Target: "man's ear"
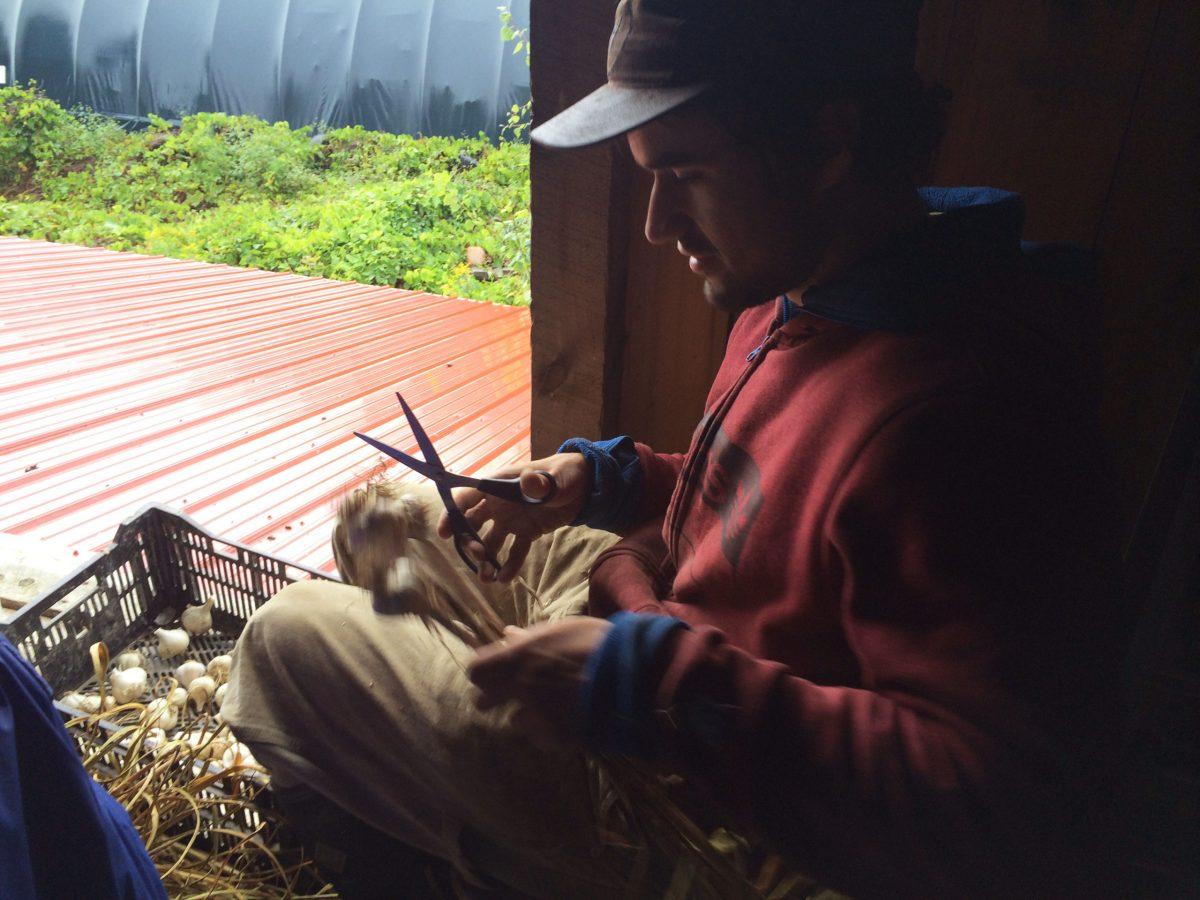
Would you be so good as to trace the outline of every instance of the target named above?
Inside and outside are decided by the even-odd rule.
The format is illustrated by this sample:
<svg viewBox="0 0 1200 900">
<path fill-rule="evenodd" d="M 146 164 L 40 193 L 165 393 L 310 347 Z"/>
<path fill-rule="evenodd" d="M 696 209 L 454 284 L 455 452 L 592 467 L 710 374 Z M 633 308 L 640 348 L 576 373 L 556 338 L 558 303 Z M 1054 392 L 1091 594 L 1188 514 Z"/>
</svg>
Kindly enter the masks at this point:
<svg viewBox="0 0 1200 900">
<path fill-rule="evenodd" d="M 840 183 L 849 175 L 854 163 L 861 126 L 860 106 L 853 99 L 841 98 L 823 103 L 816 112 L 812 125 L 813 145 L 821 162 L 821 170 L 818 180 L 818 188 L 830 188 Z"/>
</svg>

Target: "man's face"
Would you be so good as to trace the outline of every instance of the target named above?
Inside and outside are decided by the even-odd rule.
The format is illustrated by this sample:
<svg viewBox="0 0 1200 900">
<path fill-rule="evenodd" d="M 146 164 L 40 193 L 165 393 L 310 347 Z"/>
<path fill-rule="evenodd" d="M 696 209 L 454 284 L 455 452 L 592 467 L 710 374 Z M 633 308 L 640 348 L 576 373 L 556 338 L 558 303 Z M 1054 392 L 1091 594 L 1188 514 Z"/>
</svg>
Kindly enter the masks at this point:
<svg viewBox="0 0 1200 900">
<path fill-rule="evenodd" d="M 787 172 L 770 171 L 763 161 L 764 157 L 741 144 L 707 111 L 694 103 L 639 128 L 627 135 L 634 161 L 652 173 L 654 180 L 645 227 L 646 238 L 653 244 L 671 243 L 687 258 L 692 271 L 703 277 L 706 300 L 719 310 L 733 313 L 766 302 L 809 279 L 828 243 L 817 204 L 811 200 L 815 173 L 801 171 L 798 166 Z"/>
</svg>

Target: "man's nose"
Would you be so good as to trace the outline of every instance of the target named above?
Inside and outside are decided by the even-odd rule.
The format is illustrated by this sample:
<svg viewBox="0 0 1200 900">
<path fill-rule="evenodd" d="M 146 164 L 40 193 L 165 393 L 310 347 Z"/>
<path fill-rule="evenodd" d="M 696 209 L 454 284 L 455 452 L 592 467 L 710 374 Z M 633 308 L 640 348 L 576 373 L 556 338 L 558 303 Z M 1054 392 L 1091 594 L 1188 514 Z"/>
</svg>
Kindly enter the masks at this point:
<svg viewBox="0 0 1200 900">
<path fill-rule="evenodd" d="M 655 244 L 674 243 L 684 233 L 686 218 L 681 207 L 677 194 L 667 182 L 668 177 L 655 173 L 645 224 L 645 236 L 650 243 Z"/>
</svg>

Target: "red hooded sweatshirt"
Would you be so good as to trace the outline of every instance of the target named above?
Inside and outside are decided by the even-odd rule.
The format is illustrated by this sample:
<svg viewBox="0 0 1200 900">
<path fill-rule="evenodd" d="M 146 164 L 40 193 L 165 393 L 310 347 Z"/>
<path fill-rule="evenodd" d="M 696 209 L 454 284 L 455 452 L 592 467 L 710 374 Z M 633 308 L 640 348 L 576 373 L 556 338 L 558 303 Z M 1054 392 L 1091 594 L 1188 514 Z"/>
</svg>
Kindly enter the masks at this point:
<svg viewBox="0 0 1200 900">
<path fill-rule="evenodd" d="M 656 653 L 651 690 L 653 757 L 684 774 L 805 872 L 858 896 L 1092 896 L 1116 889 L 1096 848 L 1103 784 L 1096 781 L 1116 711 L 1112 681 L 1119 664 L 1112 572 L 1115 560 L 1092 401 L 1062 345 L 1028 323 L 1062 295 L 1018 265 L 984 265 L 974 276 L 929 291 L 919 326 L 896 331 L 857 327 L 802 313 L 781 325 L 778 307 L 766 304 L 740 316 L 687 455 L 659 455 L 640 444 L 642 524 L 596 561 L 591 577 L 591 613 L 662 613 L 685 621 Z"/>
</svg>

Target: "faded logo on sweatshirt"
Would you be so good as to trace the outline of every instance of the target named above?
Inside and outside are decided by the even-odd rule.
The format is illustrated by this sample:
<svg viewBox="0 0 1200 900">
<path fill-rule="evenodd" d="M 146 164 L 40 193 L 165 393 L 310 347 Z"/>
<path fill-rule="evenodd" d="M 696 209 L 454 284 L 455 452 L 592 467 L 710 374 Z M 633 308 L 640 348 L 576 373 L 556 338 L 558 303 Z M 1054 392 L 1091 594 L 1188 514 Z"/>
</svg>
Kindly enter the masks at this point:
<svg viewBox="0 0 1200 900">
<path fill-rule="evenodd" d="M 759 469 L 748 453 L 730 440 L 723 429 L 718 429 L 708 455 L 709 463 L 704 472 L 701 493 L 702 501 L 718 514 L 722 527 L 722 550 L 731 566 L 736 569 L 745 541 L 762 504 L 761 480 Z"/>
</svg>

